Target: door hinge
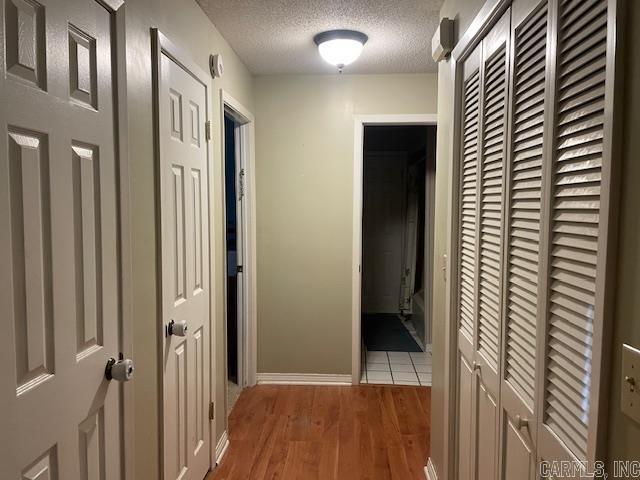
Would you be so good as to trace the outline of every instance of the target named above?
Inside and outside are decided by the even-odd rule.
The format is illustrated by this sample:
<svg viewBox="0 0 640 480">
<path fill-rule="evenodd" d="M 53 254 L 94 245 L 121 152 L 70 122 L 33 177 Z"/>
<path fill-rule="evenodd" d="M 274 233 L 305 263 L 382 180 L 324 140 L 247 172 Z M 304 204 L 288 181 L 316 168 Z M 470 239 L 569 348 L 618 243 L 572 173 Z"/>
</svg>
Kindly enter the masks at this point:
<svg viewBox="0 0 640 480">
<path fill-rule="evenodd" d="M 239 273 L 243 273 L 243 265 L 237 265 L 237 272 Z"/>
<path fill-rule="evenodd" d="M 239 175 L 239 186 L 238 191 L 239 189 L 238 195 L 239 201 L 240 199 L 241 201 L 245 194 L 245 170 L 244 168 L 240 170 Z"/>
<path fill-rule="evenodd" d="M 205 124 L 205 135 L 206 141 L 210 141 L 211 139 L 211 121 L 206 121 Z"/>
<path fill-rule="evenodd" d="M 211 422 L 214 418 L 214 402 L 210 402 L 209 409 L 209 419 Z"/>
</svg>

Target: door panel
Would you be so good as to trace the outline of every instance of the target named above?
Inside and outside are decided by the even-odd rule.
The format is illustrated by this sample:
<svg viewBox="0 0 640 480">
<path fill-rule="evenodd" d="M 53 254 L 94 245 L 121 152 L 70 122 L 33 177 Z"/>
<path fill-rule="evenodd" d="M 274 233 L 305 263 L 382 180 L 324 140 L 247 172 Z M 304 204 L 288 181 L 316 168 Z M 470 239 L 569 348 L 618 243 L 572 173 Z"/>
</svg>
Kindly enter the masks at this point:
<svg viewBox="0 0 640 480">
<path fill-rule="evenodd" d="M 477 213 L 479 140 L 480 108 L 480 74 L 481 45 L 479 45 L 463 64 L 463 83 L 461 141 L 461 168 L 459 184 L 459 245 L 458 286 L 459 284 L 457 319 L 459 353 L 458 358 L 458 430 L 457 434 L 458 476 L 460 480 L 475 480 L 476 434 L 475 416 L 477 383 L 475 379 L 476 364 L 474 357 L 477 335 L 476 321 L 477 301 Z"/>
<path fill-rule="evenodd" d="M 520 425 L 514 424 L 506 415 L 503 420 L 505 427 L 503 434 L 502 451 L 504 462 L 502 477 L 503 479 L 534 480 L 536 472 L 536 456 L 531 444 L 531 440 L 526 431 L 523 433 Z"/>
<path fill-rule="evenodd" d="M 367 154 L 364 159 L 363 250 L 363 290 L 362 309 L 364 313 L 400 313 L 402 267 L 403 205 L 406 189 L 405 182 L 406 156 L 395 153 L 381 153 L 379 154 Z"/>
<path fill-rule="evenodd" d="M 477 277 L 477 235 L 478 156 L 479 146 L 480 66 L 481 46 L 480 44 L 464 63 L 463 68 L 462 142 L 461 147 L 462 151 L 460 180 L 459 217 L 459 268 L 458 341 L 459 347 L 470 363 L 476 347 Z"/>
<path fill-rule="evenodd" d="M 552 187 L 550 192 L 548 254 L 549 281 L 546 286 L 546 328 L 544 339 L 547 354 L 544 359 L 541 412 L 543 417 L 539 443 L 540 454 L 552 460 L 577 459 L 591 461 L 595 460 L 598 425 L 598 396 L 603 343 L 605 292 L 607 270 L 609 201 L 611 176 L 611 126 L 613 98 L 613 71 L 614 43 L 610 34 L 615 31 L 615 2 L 596 0 L 579 3 L 561 0 L 557 4 L 557 27 L 556 76 L 553 107 L 555 119 L 552 156 L 549 176 Z"/>
<path fill-rule="evenodd" d="M 504 165 L 506 156 L 508 79 L 509 62 L 510 9 L 503 16 L 487 34 L 482 43 L 482 54 L 481 147 L 481 159 L 479 163 L 478 198 L 478 231 L 479 235 L 478 252 L 478 296 L 476 361 L 481 367 L 482 382 L 489 390 L 494 399 L 498 399 L 499 385 L 498 367 L 501 359 L 499 354 L 501 347 L 502 325 L 501 319 L 502 307 L 501 294 L 503 283 L 502 277 L 503 265 L 502 257 L 504 186 Z"/>
<path fill-rule="evenodd" d="M 120 350 L 120 321 L 116 136 L 113 104 L 115 99 L 112 14 L 96 2 L 73 0 L 63 2 L 6 0 L 0 13 L 4 35 L 0 79 L 1 114 L 0 161 L 1 284 L 0 303 L 8 327 L 0 355 L 6 375 L 0 383 L 0 409 L 3 413 L 0 434 L 0 478 L 92 479 L 121 477 L 120 384 L 105 380 L 105 367 L 110 357 L 117 357 Z"/>
<path fill-rule="evenodd" d="M 207 106 L 206 87 L 163 53 L 161 57 L 159 101 L 161 236 L 163 322 L 166 327 L 171 322 L 186 322 L 188 328 L 184 336 L 166 334 L 164 340 L 163 368 L 164 392 L 164 471 L 166 479 L 202 479 L 209 468 L 209 425 L 208 410 L 210 367 L 209 270 L 209 229 L 207 144 L 204 134 Z"/>
<path fill-rule="evenodd" d="M 458 476 L 459 480 L 472 480 L 472 463 L 474 458 L 473 454 L 474 450 L 473 446 L 472 437 L 474 434 L 473 424 L 474 420 L 472 415 L 473 407 L 473 401 L 474 375 L 472 367 L 461 354 L 459 361 L 458 388 L 458 431 L 457 435 L 458 441 Z"/>
<path fill-rule="evenodd" d="M 540 304 L 544 282 L 541 257 L 543 201 L 545 188 L 543 180 L 547 166 L 543 143 L 548 130 L 545 126 L 545 112 L 548 76 L 547 60 L 549 48 L 548 13 L 547 0 L 520 0 L 514 4 L 514 16 L 511 79 L 512 93 L 510 103 L 509 127 L 511 131 L 508 161 L 506 165 L 506 211 L 505 228 L 506 258 L 504 299 L 503 366 L 501 374 L 502 442 L 502 478 L 506 480 L 517 474 L 526 479 L 533 475 L 531 465 L 535 463 L 535 454 L 537 426 L 536 392 L 537 372 L 537 339 L 542 327 Z"/>
<path fill-rule="evenodd" d="M 474 478 L 478 480 L 496 480 L 498 471 L 497 469 L 498 437 L 498 410 L 496 398 L 482 382 L 479 376 L 476 381 L 477 385 L 476 396 L 476 417 L 477 421 L 476 446 L 477 451 L 476 458 L 476 474 Z"/>
</svg>

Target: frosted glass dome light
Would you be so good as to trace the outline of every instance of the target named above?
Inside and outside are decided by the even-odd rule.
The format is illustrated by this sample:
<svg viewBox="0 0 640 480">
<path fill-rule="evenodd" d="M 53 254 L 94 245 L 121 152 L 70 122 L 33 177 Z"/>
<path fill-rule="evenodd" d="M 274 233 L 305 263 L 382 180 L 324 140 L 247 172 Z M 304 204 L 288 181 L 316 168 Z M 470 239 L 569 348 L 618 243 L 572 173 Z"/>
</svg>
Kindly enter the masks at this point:
<svg viewBox="0 0 640 480">
<path fill-rule="evenodd" d="M 334 30 L 320 33 L 314 37 L 314 41 L 318 47 L 321 57 L 327 62 L 338 67 L 340 73 L 344 66 L 351 64 L 359 57 L 368 38 L 364 33 L 350 30 Z"/>
</svg>

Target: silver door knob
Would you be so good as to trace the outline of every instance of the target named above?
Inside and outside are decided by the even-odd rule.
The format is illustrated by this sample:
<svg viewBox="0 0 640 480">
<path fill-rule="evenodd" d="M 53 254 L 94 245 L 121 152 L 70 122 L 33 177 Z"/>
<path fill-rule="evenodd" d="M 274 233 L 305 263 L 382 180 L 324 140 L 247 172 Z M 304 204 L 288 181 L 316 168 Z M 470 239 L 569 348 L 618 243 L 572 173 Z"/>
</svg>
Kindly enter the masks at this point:
<svg viewBox="0 0 640 480">
<path fill-rule="evenodd" d="M 173 320 L 171 320 L 167 327 L 167 335 L 173 335 L 182 337 L 186 336 L 188 328 L 187 321 L 182 321 L 176 322 Z"/>
<path fill-rule="evenodd" d="M 475 361 L 473 361 L 472 364 L 472 370 L 475 371 L 480 371 L 481 369 L 481 364 Z"/>
<path fill-rule="evenodd" d="M 521 429 L 525 427 L 528 427 L 529 421 L 527 418 L 524 418 L 519 415 L 515 415 L 515 424 L 518 429 Z"/>
<path fill-rule="evenodd" d="M 124 359 L 121 353 L 119 359 L 111 358 L 108 361 L 105 370 L 105 376 L 107 380 L 114 380 L 120 382 L 127 382 L 133 377 L 134 369 L 133 361 L 129 359 Z"/>
</svg>

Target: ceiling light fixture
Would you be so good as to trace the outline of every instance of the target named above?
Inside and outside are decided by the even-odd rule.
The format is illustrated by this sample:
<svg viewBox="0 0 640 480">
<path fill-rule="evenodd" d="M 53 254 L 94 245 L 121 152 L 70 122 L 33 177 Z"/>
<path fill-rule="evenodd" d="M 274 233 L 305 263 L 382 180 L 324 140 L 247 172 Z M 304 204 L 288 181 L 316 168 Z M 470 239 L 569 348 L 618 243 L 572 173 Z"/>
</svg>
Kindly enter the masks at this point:
<svg viewBox="0 0 640 480">
<path fill-rule="evenodd" d="M 320 33 L 314 36 L 314 41 L 318 47 L 321 57 L 329 63 L 338 67 L 338 71 L 342 73 L 343 68 L 358 59 L 368 38 L 367 35 L 361 32 L 350 30 L 332 30 Z"/>
</svg>

